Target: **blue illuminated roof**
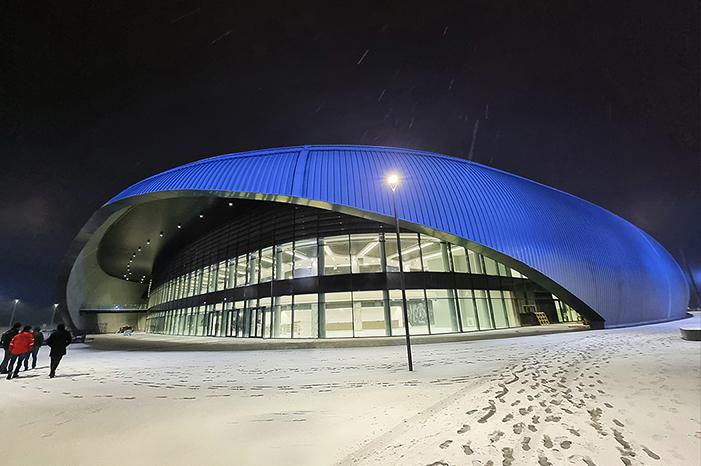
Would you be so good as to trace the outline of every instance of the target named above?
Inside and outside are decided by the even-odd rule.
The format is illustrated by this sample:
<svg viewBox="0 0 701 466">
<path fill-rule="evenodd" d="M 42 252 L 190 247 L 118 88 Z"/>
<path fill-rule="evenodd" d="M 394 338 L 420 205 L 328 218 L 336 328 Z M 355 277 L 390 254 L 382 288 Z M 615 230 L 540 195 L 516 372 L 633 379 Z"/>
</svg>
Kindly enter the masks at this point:
<svg viewBox="0 0 701 466">
<path fill-rule="evenodd" d="M 109 201 L 108 205 L 127 198 L 171 191 L 205 191 L 213 193 L 264 194 L 289 197 L 289 201 L 307 200 L 388 217 L 392 215 L 390 191 L 384 182 L 386 173 L 396 171 L 402 178 L 397 200 L 400 219 L 473 242 L 511 258 L 544 275 L 595 310 L 611 326 L 660 321 L 683 317 L 688 303 L 688 285 L 678 265 L 667 251 L 648 235 L 627 221 L 587 201 L 521 177 L 465 160 L 434 153 L 387 147 L 355 146 L 302 146 L 222 155 L 181 166 L 153 176 L 128 188 Z"/>
</svg>

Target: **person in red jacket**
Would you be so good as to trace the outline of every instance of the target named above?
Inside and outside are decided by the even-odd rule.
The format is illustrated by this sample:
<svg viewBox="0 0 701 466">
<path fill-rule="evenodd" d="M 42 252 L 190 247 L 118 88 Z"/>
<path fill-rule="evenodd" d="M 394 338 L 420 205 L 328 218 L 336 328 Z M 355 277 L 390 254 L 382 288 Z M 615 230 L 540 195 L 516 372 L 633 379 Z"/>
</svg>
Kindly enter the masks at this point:
<svg viewBox="0 0 701 466">
<path fill-rule="evenodd" d="M 8 380 L 14 377 L 18 377 L 19 372 L 22 365 L 30 356 L 34 343 L 34 337 L 30 326 L 28 325 L 23 328 L 22 332 L 19 333 L 11 339 L 9 350 L 10 348 L 11 357 L 9 365 L 7 378 Z M 14 375 L 13 370 L 15 364 Z"/>
</svg>

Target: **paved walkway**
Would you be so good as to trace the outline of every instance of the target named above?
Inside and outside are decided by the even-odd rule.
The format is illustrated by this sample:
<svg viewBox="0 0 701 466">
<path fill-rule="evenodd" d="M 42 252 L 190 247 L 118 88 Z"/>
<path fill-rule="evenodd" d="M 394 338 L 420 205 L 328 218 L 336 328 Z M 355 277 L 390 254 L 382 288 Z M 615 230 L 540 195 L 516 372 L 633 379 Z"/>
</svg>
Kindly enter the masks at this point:
<svg viewBox="0 0 701 466">
<path fill-rule="evenodd" d="M 248 338 L 204 337 L 165 335 L 142 333 L 136 333 L 128 337 L 121 334 L 105 334 L 89 336 L 87 342 L 95 350 L 137 350 L 160 351 L 235 351 L 328 348 L 397 346 L 406 344 L 404 336 L 330 339 L 270 339 Z M 579 324 L 553 324 L 548 326 L 536 326 L 453 334 L 412 336 L 411 344 L 423 344 L 486 340 L 587 330 L 586 326 Z"/>
</svg>

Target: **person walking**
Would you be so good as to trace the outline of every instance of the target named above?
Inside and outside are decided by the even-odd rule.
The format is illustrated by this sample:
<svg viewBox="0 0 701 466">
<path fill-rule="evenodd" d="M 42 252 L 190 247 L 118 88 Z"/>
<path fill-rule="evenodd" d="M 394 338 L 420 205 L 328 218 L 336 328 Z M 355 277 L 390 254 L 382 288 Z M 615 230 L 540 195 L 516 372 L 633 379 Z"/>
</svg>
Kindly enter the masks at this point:
<svg viewBox="0 0 701 466">
<path fill-rule="evenodd" d="M 66 347 L 71 343 L 72 339 L 70 332 L 66 330 L 64 324 L 59 324 L 56 331 L 51 334 L 47 340 L 47 344 L 51 348 L 50 353 L 50 372 L 49 377 L 54 379 L 56 370 L 62 358 L 66 353 Z"/>
<path fill-rule="evenodd" d="M 0 343 L 4 351 L 4 357 L 0 366 L 0 374 L 5 374 L 8 372 L 7 368 L 11 358 L 11 355 L 9 347 L 12 340 L 19 332 L 21 327 L 21 323 L 16 322 L 13 327 L 6 331 L 0 338 Z"/>
<path fill-rule="evenodd" d="M 25 326 L 22 331 L 13 338 L 10 343 L 10 348 L 11 358 L 8 368 L 7 379 L 17 378 L 21 367 L 31 353 L 34 343 L 34 339 L 31 326 Z M 13 366 L 14 368 L 14 375 L 13 372 Z"/>
<path fill-rule="evenodd" d="M 42 333 L 39 329 L 35 327 L 33 332 L 34 342 L 31 352 L 32 362 L 32 369 L 36 368 L 38 353 L 40 349 L 44 342 L 44 338 Z M 24 371 L 28 370 L 29 357 L 24 360 Z"/>
</svg>

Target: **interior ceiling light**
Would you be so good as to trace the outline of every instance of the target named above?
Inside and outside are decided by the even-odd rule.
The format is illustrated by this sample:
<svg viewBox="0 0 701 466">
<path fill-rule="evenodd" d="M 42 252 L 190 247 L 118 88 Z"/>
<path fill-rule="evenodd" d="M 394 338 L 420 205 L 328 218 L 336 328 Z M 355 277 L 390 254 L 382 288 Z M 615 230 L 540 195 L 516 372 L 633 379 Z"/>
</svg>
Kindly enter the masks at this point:
<svg viewBox="0 0 701 466">
<path fill-rule="evenodd" d="M 199 218 L 203 218 L 204 216 L 203 212 L 202 214 L 201 212 L 199 215 Z"/>
<path fill-rule="evenodd" d="M 164 235 L 165 234 L 161 231 L 159 234 L 160 237 L 163 237 Z"/>
<path fill-rule="evenodd" d="M 150 245 L 150 239 L 147 239 L 146 244 L 146 245 Z"/>
<path fill-rule="evenodd" d="M 233 202 L 229 202 L 228 205 L 229 207 L 233 206 Z"/>
<path fill-rule="evenodd" d="M 178 229 L 181 229 L 182 227 L 181 223 L 180 225 L 179 223 L 177 226 Z"/>
</svg>

